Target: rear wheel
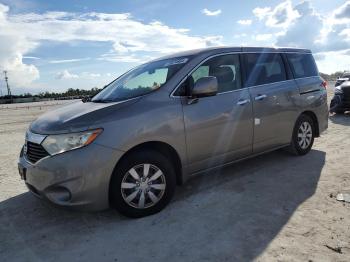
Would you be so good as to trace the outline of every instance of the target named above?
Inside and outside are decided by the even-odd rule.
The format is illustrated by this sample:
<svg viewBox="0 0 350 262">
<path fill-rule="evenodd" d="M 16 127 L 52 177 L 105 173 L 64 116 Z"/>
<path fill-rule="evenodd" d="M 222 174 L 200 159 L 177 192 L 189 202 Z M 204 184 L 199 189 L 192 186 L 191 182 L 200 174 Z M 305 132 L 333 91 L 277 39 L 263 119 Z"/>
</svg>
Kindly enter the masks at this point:
<svg viewBox="0 0 350 262">
<path fill-rule="evenodd" d="M 314 123 L 312 119 L 312 118 L 307 115 L 303 114 L 298 119 L 296 123 L 294 128 L 293 133 L 291 144 L 289 148 L 292 153 L 296 155 L 304 155 L 308 153 L 311 149 L 314 141 L 315 130 Z"/>
<path fill-rule="evenodd" d="M 150 215 L 158 212 L 164 208 L 170 201 L 175 191 L 176 181 L 174 168 L 171 161 L 165 156 L 155 151 L 146 150 L 148 151 L 140 151 L 132 153 L 125 158 L 118 165 L 112 177 L 110 188 L 110 199 L 114 207 L 122 214 L 129 217 L 141 217 Z"/>
</svg>

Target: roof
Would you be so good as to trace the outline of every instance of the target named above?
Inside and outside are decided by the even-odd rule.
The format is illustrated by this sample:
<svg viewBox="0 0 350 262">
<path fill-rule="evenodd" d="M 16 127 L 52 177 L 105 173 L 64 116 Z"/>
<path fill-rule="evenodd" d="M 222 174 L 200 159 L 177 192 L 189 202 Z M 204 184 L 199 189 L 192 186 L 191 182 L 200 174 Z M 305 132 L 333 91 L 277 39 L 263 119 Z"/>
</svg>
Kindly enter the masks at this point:
<svg viewBox="0 0 350 262">
<path fill-rule="evenodd" d="M 300 48 L 278 47 L 227 47 L 223 46 L 225 47 L 211 47 L 199 49 L 195 49 L 186 51 L 179 52 L 166 56 L 160 58 L 155 60 L 164 59 L 168 59 L 172 58 L 190 56 L 194 55 L 198 55 L 208 53 L 218 53 L 239 52 L 283 52 L 304 53 L 311 53 L 311 50 L 307 49 Z"/>
</svg>

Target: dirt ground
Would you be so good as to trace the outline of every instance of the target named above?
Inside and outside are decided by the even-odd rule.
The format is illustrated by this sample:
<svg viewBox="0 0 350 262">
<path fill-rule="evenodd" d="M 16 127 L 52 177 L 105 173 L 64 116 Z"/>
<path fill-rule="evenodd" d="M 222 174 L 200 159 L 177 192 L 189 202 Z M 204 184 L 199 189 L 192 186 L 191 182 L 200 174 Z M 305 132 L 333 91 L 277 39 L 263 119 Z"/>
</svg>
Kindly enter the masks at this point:
<svg viewBox="0 0 350 262">
<path fill-rule="evenodd" d="M 47 102 L 27 105 L 20 109 L 15 106 L 0 106 L 0 261 L 180 261 L 350 261 L 350 204 L 337 201 L 335 197 L 338 192 L 350 192 L 350 114 L 329 116 L 329 130 L 316 140 L 313 150 L 307 155 L 302 157 L 294 157 L 281 150 L 235 164 L 224 169 L 195 177 L 182 187 L 178 187 L 175 198 L 163 212 L 149 217 L 135 220 L 125 218 L 112 210 L 96 213 L 82 213 L 63 210 L 41 201 L 30 194 L 19 177 L 17 169 L 17 159 L 24 140 L 24 133 L 30 122 L 43 112 L 58 106 Z"/>
</svg>

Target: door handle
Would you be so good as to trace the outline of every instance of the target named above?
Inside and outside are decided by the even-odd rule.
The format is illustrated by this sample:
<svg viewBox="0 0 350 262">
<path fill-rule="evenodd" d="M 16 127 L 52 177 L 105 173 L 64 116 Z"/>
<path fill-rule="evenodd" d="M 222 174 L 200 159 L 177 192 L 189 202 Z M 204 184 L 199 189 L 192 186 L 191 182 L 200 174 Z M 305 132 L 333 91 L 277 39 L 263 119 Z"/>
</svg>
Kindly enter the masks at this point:
<svg viewBox="0 0 350 262">
<path fill-rule="evenodd" d="M 259 95 L 255 97 L 256 102 L 257 101 L 265 99 L 267 96 L 268 95 L 263 94 L 265 95 Z"/>
<path fill-rule="evenodd" d="M 244 100 L 239 100 L 237 103 L 237 105 L 244 105 L 250 102 L 250 100 L 246 99 Z"/>
</svg>

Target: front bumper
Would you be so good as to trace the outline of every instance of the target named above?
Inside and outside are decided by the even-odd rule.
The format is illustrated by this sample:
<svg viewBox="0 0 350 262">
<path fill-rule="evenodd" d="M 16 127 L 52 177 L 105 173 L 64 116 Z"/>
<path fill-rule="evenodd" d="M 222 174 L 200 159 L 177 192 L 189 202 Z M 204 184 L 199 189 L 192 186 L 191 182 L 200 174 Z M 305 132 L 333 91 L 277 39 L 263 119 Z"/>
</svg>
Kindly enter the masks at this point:
<svg viewBox="0 0 350 262">
<path fill-rule="evenodd" d="M 33 164 L 28 162 L 25 158 L 25 156 L 21 156 L 19 160 L 19 167 L 25 170 L 25 173 L 21 175 L 30 191 L 40 198 L 46 199 L 55 204 L 62 206 L 87 211 L 95 211 L 105 209 L 109 207 L 109 183 L 114 168 L 117 162 L 123 154 L 123 152 L 93 143 L 86 147 L 70 151 L 57 155 L 44 158 Z"/>
</svg>

